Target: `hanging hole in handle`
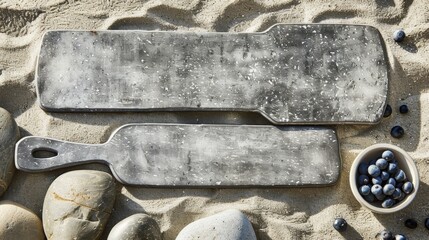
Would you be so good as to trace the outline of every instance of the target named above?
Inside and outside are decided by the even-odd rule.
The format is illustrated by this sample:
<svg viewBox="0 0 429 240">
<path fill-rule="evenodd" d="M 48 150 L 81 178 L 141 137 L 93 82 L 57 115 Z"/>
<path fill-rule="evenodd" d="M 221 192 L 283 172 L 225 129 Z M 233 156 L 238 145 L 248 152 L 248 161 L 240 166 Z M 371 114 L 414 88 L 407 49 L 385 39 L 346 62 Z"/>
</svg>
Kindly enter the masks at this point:
<svg viewBox="0 0 429 240">
<path fill-rule="evenodd" d="M 35 158 L 50 158 L 54 157 L 58 155 L 58 152 L 56 150 L 48 148 L 37 148 L 39 149 L 34 149 L 31 154 Z"/>
</svg>

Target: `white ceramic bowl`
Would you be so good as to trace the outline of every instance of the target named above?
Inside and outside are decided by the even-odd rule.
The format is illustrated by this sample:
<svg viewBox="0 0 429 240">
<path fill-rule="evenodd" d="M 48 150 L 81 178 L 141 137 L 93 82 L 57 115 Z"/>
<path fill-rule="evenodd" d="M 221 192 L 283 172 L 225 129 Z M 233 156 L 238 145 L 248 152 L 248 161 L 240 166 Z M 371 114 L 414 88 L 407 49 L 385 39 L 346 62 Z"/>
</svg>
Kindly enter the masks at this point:
<svg viewBox="0 0 429 240">
<path fill-rule="evenodd" d="M 365 149 L 357 156 L 352 165 L 350 171 L 350 186 L 353 194 L 359 203 L 365 207 L 376 213 L 385 214 L 391 213 L 399 211 L 409 205 L 413 200 L 419 188 L 419 175 L 415 164 L 412 158 L 402 149 L 394 145 L 388 144 L 375 144 Z M 359 176 L 358 169 L 359 164 L 363 162 L 370 162 L 371 160 L 380 158 L 384 150 L 390 150 L 393 152 L 398 163 L 398 167 L 404 171 L 409 181 L 413 183 L 413 191 L 409 194 L 401 201 L 397 203 L 391 208 L 385 208 L 381 207 L 381 202 L 379 201 L 372 203 L 366 201 L 359 193 L 358 188 L 357 180 Z"/>
</svg>

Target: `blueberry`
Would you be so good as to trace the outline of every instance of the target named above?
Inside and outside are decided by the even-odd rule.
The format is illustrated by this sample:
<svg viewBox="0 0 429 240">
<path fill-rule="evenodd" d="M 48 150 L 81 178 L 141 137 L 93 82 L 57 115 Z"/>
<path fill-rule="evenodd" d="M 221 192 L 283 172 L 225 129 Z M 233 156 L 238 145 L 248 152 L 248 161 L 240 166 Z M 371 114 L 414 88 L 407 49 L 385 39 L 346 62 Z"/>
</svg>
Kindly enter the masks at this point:
<svg viewBox="0 0 429 240">
<path fill-rule="evenodd" d="M 372 193 L 368 193 L 370 194 L 363 196 L 363 197 L 366 201 L 371 203 L 375 201 L 375 197 Z"/>
<path fill-rule="evenodd" d="M 383 192 L 384 194 L 389 196 L 392 195 L 395 190 L 395 186 L 391 184 L 386 184 L 383 188 Z"/>
<path fill-rule="evenodd" d="M 425 221 L 425 226 L 429 231 L 429 218 L 426 218 Z"/>
<path fill-rule="evenodd" d="M 399 170 L 395 173 L 394 177 L 397 182 L 402 182 L 406 180 L 406 175 L 404 171 L 400 169 L 401 170 Z"/>
<path fill-rule="evenodd" d="M 383 170 L 387 168 L 389 163 L 383 158 L 381 158 L 376 161 L 376 166 L 381 170 Z"/>
<path fill-rule="evenodd" d="M 403 192 L 407 194 L 410 194 L 412 192 L 413 188 L 413 184 L 410 182 L 405 182 L 402 187 Z"/>
<path fill-rule="evenodd" d="M 408 113 L 409 109 L 408 109 L 407 105 L 402 105 L 399 107 L 399 111 L 401 114 L 405 114 Z"/>
<path fill-rule="evenodd" d="M 369 182 L 369 177 L 365 175 L 360 175 L 358 178 L 358 183 L 360 186 L 365 185 L 367 185 Z"/>
<path fill-rule="evenodd" d="M 380 232 L 380 236 L 381 240 L 393 240 L 393 236 L 392 232 L 391 232 L 387 230 L 382 230 L 384 231 Z"/>
<path fill-rule="evenodd" d="M 412 219 L 407 219 L 406 221 L 405 219 L 404 225 L 408 228 L 413 229 L 417 228 L 417 224 L 418 225 L 416 220 Z"/>
<path fill-rule="evenodd" d="M 396 234 L 398 235 L 395 235 L 395 240 L 407 240 L 407 239 L 404 235 L 400 234 Z"/>
<path fill-rule="evenodd" d="M 358 172 L 362 175 L 367 175 L 368 173 L 368 164 L 366 163 L 362 163 L 360 164 L 359 164 L 358 168 Z"/>
<path fill-rule="evenodd" d="M 406 194 L 401 191 L 401 196 L 396 200 L 401 201 L 406 197 Z"/>
<path fill-rule="evenodd" d="M 387 196 L 382 193 L 378 195 L 375 195 L 376 199 L 380 200 L 378 201 L 383 201 L 386 197 Z"/>
<path fill-rule="evenodd" d="M 402 30 L 396 30 L 393 34 L 393 38 L 395 42 L 401 42 L 405 39 L 406 35 L 404 31 Z"/>
<path fill-rule="evenodd" d="M 370 187 L 368 185 L 364 185 L 360 187 L 359 190 L 362 196 L 363 194 L 364 196 L 369 194 L 371 191 Z"/>
<path fill-rule="evenodd" d="M 334 221 L 333 226 L 337 231 L 342 232 L 346 230 L 347 228 L 347 223 L 345 219 L 341 218 L 336 218 Z"/>
<path fill-rule="evenodd" d="M 385 208 L 389 208 L 393 206 L 395 202 L 394 201 L 393 199 L 389 198 L 388 198 L 382 202 L 382 207 Z"/>
<path fill-rule="evenodd" d="M 382 154 L 382 158 L 386 159 L 388 161 L 392 161 L 394 159 L 394 155 L 392 151 L 388 150 L 384 151 Z"/>
<path fill-rule="evenodd" d="M 395 189 L 391 196 L 392 196 L 393 199 L 398 200 L 401 196 L 401 194 L 403 194 L 401 190 L 399 188 L 395 188 Z"/>
<path fill-rule="evenodd" d="M 389 163 L 387 171 L 388 173 L 393 174 L 397 172 L 398 168 L 396 163 Z"/>
<path fill-rule="evenodd" d="M 383 189 L 380 185 L 376 184 L 372 186 L 371 189 L 371 193 L 375 195 L 375 196 L 382 195 L 383 193 Z"/>
<path fill-rule="evenodd" d="M 384 112 L 383 117 L 385 118 L 389 117 L 392 113 L 392 108 L 388 103 L 387 105 Z"/>
<path fill-rule="evenodd" d="M 388 172 L 384 171 L 382 171 L 380 175 L 382 181 L 386 181 L 390 178 L 390 174 Z"/>
<path fill-rule="evenodd" d="M 396 180 L 393 178 L 389 178 L 387 181 L 388 184 L 393 184 L 391 185 L 396 186 Z"/>
<path fill-rule="evenodd" d="M 371 183 L 372 181 L 372 184 L 382 185 L 382 180 L 380 176 L 378 177 L 376 177 L 372 178 Z"/>
<path fill-rule="evenodd" d="M 403 137 L 404 133 L 405 133 L 404 129 L 400 126 L 394 126 L 391 130 L 391 136 L 395 138 L 399 138 Z"/>
<path fill-rule="evenodd" d="M 368 174 L 373 177 L 375 177 L 379 176 L 381 172 L 379 168 L 375 165 L 370 165 L 368 168 Z"/>
</svg>

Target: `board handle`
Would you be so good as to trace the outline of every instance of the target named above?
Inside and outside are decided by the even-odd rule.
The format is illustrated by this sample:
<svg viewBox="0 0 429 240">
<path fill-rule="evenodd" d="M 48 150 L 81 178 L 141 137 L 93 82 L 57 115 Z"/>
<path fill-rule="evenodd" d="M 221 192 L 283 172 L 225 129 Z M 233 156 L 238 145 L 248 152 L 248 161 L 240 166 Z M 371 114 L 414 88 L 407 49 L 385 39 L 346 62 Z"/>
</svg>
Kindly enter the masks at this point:
<svg viewBox="0 0 429 240">
<path fill-rule="evenodd" d="M 103 152 L 101 148 L 104 144 L 84 144 L 62 141 L 48 138 L 36 137 L 31 136 L 29 137 L 25 137 L 16 143 L 15 150 L 15 164 L 17 169 L 29 172 L 38 172 L 66 167 L 95 162 L 107 163 L 105 156 L 102 156 Z"/>
</svg>

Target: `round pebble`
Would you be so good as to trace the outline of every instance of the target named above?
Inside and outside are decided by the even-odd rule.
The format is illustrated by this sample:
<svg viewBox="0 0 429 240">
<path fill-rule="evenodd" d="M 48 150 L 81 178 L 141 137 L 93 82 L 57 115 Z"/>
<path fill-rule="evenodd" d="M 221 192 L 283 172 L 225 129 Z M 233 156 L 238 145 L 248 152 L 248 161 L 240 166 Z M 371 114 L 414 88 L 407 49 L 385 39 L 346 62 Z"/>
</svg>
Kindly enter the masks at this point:
<svg viewBox="0 0 429 240">
<path fill-rule="evenodd" d="M 47 235 L 49 240 L 76 239 L 97 239 L 101 234 L 110 215 L 115 199 L 115 182 L 111 175 L 102 171 L 88 170 L 77 170 L 68 172 L 61 175 L 53 181 L 46 194 L 43 206 L 43 226 Z"/>
<path fill-rule="evenodd" d="M 405 133 L 404 129 L 400 126 L 394 126 L 391 130 L 391 136 L 395 138 L 399 138 L 403 137 L 403 136 Z"/>
<path fill-rule="evenodd" d="M 15 144 L 19 138 L 19 129 L 13 117 L 6 109 L 0 108 L 0 197 L 6 191 L 12 179 L 15 170 L 14 159 Z"/>
<path fill-rule="evenodd" d="M 157 222 L 148 215 L 141 213 L 139 214 L 135 214 L 124 219 L 116 224 L 111 230 L 108 236 L 107 240 L 132 240 L 136 239 L 155 240 L 161 240 L 162 238 L 161 232 Z"/>
<path fill-rule="evenodd" d="M 227 210 L 217 214 L 204 218 L 203 218 L 191 223 L 181 230 L 177 236 L 175 240 L 203 239 L 237 239 L 256 240 L 256 235 L 250 222 L 244 214 L 237 210 L 233 209 L 234 210 Z"/>
<path fill-rule="evenodd" d="M 17 203 L 5 200 L 6 201 L 0 201 L 0 239 L 9 240 L 42 240 L 46 238 L 43 232 L 42 223 L 38 216 L 25 207 Z"/>
<path fill-rule="evenodd" d="M 417 228 L 418 225 L 416 220 L 412 219 L 406 219 L 404 223 L 404 225 L 408 228 L 413 229 Z"/>
</svg>

